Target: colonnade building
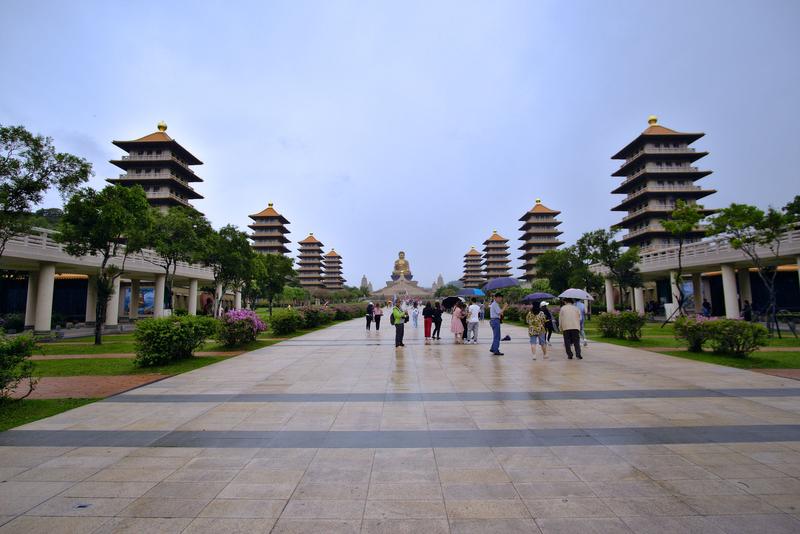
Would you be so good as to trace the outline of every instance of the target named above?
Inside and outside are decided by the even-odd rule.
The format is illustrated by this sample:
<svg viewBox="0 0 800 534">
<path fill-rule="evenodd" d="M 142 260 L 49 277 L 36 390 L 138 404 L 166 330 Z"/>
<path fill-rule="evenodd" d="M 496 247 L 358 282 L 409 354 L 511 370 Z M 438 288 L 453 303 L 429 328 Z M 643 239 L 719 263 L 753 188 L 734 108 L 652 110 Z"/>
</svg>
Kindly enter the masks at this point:
<svg viewBox="0 0 800 534">
<path fill-rule="evenodd" d="M 291 232 L 285 226 L 291 223 L 274 209 L 273 204 L 269 202 L 268 207 L 258 213 L 249 216 L 254 222 L 248 226 L 254 231 L 249 237 L 253 242 L 252 247 L 255 251 L 264 254 L 287 254 L 289 250 L 286 245 L 291 241 L 285 235 Z"/>
<path fill-rule="evenodd" d="M 190 168 L 194 165 L 202 165 L 201 161 L 166 133 L 167 125 L 163 121 L 158 124 L 158 131 L 131 141 L 112 141 L 112 143 L 127 152 L 126 156 L 109 161 L 126 172 L 117 178 L 106 179 L 109 183 L 127 185 L 125 186 L 139 185 L 143 188 L 150 204 L 164 211 L 173 206 L 193 207 L 190 201 L 204 198 L 190 184 L 204 181 Z"/>
</svg>

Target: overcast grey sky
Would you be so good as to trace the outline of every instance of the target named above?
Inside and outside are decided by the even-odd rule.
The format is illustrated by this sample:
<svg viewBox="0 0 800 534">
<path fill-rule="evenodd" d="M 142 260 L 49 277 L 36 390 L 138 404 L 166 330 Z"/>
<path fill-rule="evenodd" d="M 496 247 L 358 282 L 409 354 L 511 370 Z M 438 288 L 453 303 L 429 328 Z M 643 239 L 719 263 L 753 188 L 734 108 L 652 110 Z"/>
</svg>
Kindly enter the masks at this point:
<svg viewBox="0 0 800 534">
<path fill-rule="evenodd" d="M 366 273 L 377 289 L 387 279 L 398 250 L 405 249 L 416 279 L 428 286 L 440 272 L 448 280 L 461 277 L 462 255 L 497 229 L 518 253 L 518 219 L 540 196 L 545 204 L 562 212 L 564 239 L 571 244 L 581 233 L 618 222 L 622 215 L 608 211 L 619 199 L 609 193 L 619 179 L 609 176 L 618 165 L 608 158 L 645 128 L 649 113 L 674 130 L 707 132 L 696 146 L 712 153 L 699 164 L 715 172 L 701 183 L 720 192 L 704 200 L 710 208 L 737 202 L 782 205 L 800 190 L 797 157 L 800 142 L 800 4 L 797 0 L 731 1 L 443 1 L 365 2 L 361 1 L 207 2 L 4 0 L 0 5 L 0 47 L 4 51 L 0 92 L 0 124 L 19 124 L 55 138 L 58 148 L 83 155 L 95 165 L 94 187 L 120 172 L 107 161 L 121 154 L 110 140 L 137 138 L 153 131 L 159 119 L 169 123 L 168 133 L 206 163 L 196 170 L 206 181 L 196 186 L 205 199 L 195 204 L 218 227 L 231 222 L 243 228 L 270 201 L 290 220 L 293 243 L 311 232 L 343 255 L 345 278 L 355 286 Z"/>
</svg>

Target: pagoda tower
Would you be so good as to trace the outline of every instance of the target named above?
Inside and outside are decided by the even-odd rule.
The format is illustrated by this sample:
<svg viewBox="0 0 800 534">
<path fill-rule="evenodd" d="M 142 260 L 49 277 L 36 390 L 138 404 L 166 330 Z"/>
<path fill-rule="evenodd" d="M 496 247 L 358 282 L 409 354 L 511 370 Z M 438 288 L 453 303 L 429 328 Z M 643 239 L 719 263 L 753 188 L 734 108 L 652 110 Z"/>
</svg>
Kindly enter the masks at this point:
<svg viewBox="0 0 800 534">
<path fill-rule="evenodd" d="M 322 251 L 323 243 L 316 239 L 311 232 L 308 237 L 299 242 L 298 265 L 297 271 L 300 285 L 306 288 L 323 288 L 323 258 Z"/>
<path fill-rule="evenodd" d="M 248 226 L 253 230 L 253 234 L 249 236 L 253 241 L 252 248 L 257 252 L 264 254 L 287 254 L 289 250 L 286 245 L 291 241 L 285 235 L 290 233 L 285 225 L 290 224 L 288 220 L 277 212 L 273 207 L 273 203 L 269 203 L 267 208 L 258 213 L 249 216 L 254 222 Z"/>
<path fill-rule="evenodd" d="M 623 181 L 612 193 L 627 195 L 612 211 L 628 212 L 618 225 L 629 231 L 621 240 L 625 246 L 637 246 L 644 251 L 673 246 L 678 243 L 663 228 L 660 221 L 669 217 L 676 205 L 677 199 L 692 203 L 717 191 L 696 186 L 694 182 L 710 174 L 711 170 L 701 170 L 691 164 L 705 156 L 709 153 L 688 147 L 705 133 L 685 133 L 672 130 L 658 124 L 655 115 L 648 118 L 649 127 L 611 158 L 625 161 L 611 176 L 625 177 Z M 705 234 L 704 228 L 699 227 L 687 237 L 689 242 L 700 240 Z M 715 210 L 703 209 L 705 215 L 711 214 Z"/>
<path fill-rule="evenodd" d="M 326 289 L 335 290 L 343 289 L 345 280 L 342 275 L 342 257 L 332 248 L 324 257 L 324 285 Z"/>
<path fill-rule="evenodd" d="M 536 198 L 534 207 L 519 219 L 523 224 L 519 229 L 522 233 L 521 240 L 523 245 L 518 248 L 524 252 L 519 258 L 523 261 L 522 269 L 524 273 L 521 278 L 528 281 L 533 280 L 536 276 L 535 264 L 538 257 L 546 251 L 555 249 L 564 243 L 557 237 L 563 233 L 555 228 L 562 223 L 555 218 L 561 211 L 551 210 L 541 203 L 541 199 Z"/>
<path fill-rule="evenodd" d="M 508 277 L 510 276 L 508 239 L 501 236 L 495 230 L 491 236 L 484 242 L 483 263 L 485 276 L 487 280 L 502 277 Z"/>
<path fill-rule="evenodd" d="M 111 142 L 129 154 L 109 161 L 126 172 L 117 178 L 106 179 L 109 183 L 129 186 L 138 185 L 142 186 L 151 205 L 165 211 L 170 207 L 181 206 L 193 208 L 189 200 L 204 198 L 189 184 L 204 181 L 189 167 L 199 165 L 203 163 L 166 133 L 167 125 L 162 121 L 157 125 L 158 131 L 135 140 Z"/>
<path fill-rule="evenodd" d="M 483 261 L 480 252 L 475 249 L 475 247 L 472 247 L 464 256 L 464 274 L 461 280 L 464 284 L 464 288 L 479 288 L 485 283 L 482 265 Z"/>
</svg>

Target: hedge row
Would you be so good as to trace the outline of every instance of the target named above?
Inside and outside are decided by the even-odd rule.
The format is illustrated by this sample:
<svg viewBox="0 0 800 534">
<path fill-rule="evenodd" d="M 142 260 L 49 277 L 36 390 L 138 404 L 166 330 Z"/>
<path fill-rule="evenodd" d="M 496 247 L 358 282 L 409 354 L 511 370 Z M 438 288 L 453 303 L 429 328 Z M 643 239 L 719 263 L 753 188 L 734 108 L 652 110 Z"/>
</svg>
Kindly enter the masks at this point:
<svg viewBox="0 0 800 534">
<path fill-rule="evenodd" d="M 271 332 L 276 335 L 285 335 L 293 333 L 299 330 L 314 328 L 328 324 L 334 321 L 347 320 L 361 317 L 366 314 L 366 304 L 338 304 L 325 307 L 315 306 L 309 306 L 294 308 L 279 309 L 273 310 L 273 316 L 268 320 Z"/>
<path fill-rule="evenodd" d="M 767 328 L 760 324 L 737 319 L 715 318 L 708 318 L 701 316 L 694 317 L 681 317 L 676 320 L 674 329 L 676 338 L 686 342 L 689 352 L 702 352 L 704 346 L 707 342 L 715 353 L 745 357 L 767 343 L 769 333 Z"/>
<path fill-rule="evenodd" d="M 636 312 L 630 311 L 625 311 L 621 312 L 608 312 L 600 313 L 597 318 L 597 324 L 602 337 L 635 340 L 641 339 L 642 333 L 642 329 L 646 322 L 646 317 Z"/>
</svg>

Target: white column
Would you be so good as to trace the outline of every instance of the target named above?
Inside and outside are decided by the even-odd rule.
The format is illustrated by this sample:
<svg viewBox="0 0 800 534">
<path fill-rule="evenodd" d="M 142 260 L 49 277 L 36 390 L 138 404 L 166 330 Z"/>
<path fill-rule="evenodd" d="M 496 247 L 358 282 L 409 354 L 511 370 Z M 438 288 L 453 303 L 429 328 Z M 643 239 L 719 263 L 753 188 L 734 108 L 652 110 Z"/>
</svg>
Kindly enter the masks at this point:
<svg viewBox="0 0 800 534">
<path fill-rule="evenodd" d="M 223 287 L 221 283 L 218 283 L 215 288 L 215 300 L 217 312 L 218 318 L 221 314 L 222 307 Z"/>
<path fill-rule="evenodd" d="M 605 278 L 605 295 L 607 312 L 614 312 L 614 287 L 612 282 L 609 278 Z"/>
<path fill-rule="evenodd" d="M 118 300 L 118 318 L 124 316 L 124 301 L 122 293 L 123 288 L 121 286 L 119 290 L 120 292 Z"/>
<path fill-rule="evenodd" d="M 132 320 L 136 319 L 138 315 L 138 308 L 140 292 L 140 281 L 137 279 L 131 279 L 131 286 L 129 304 L 129 318 Z"/>
<path fill-rule="evenodd" d="M 110 295 L 106 304 L 106 309 L 105 326 L 114 326 L 118 325 L 119 313 L 120 287 L 120 276 L 114 278 L 112 290 L 112 294 Z"/>
<path fill-rule="evenodd" d="M 94 324 L 96 320 L 97 292 L 97 276 L 89 276 L 87 283 L 87 292 L 86 303 L 85 322 L 88 324 Z"/>
<path fill-rule="evenodd" d="M 745 267 L 737 270 L 737 276 L 739 292 L 740 304 L 743 305 L 745 300 L 749 301 L 752 305 L 752 295 L 749 270 Z"/>
<path fill-rule="evenodd" d="M 166 275 L 160 274 L 155 276 L 154 291 L 154 317 L 162 317 L 164 314 L 164 305 L 165 291 Z"/>
<path fill-rule="evenodd" d="M 635 287 L 634 290 L 634 300 L 635 310 L 640 314 L 645 314 L 645 306 L 644 289 L 641 287 Z"/>
<path fill-rule="evenodd" d="M 191 279 L 190 281 L 188 301 L 187 305 L 188 315 L 196 315 L 197 311 L 198 287 L 198 279 Z"/>
<path fill-rule="evenodd" d="M 733 266 L 729 265 L 722 265 L 721 268 L 724 299 L 726 317 L 735 319 L 739 317 L 739 310 L 737 298 L 736 276 Z"/>
<path fill-rule="evenodd" d="M 38 277 L 34 327 L 34 332 L 49 332 L 51 328 L 52 311 L 55 270 L 55 265 L 51 263 L 40 264 Z"/>
<path fill-rule="evenodd" d="M 234 309 L 238 310 L 242 308 L 242 295 L 241 290 L 237 289 L 235 292 L 234 297 Z"/>
<path fill-rule="evenodd" d="M 703 291 L 701 273 L 693 273 L 692 278 L 694 309 L 696 314 L 699 314 L 701 312 L 703 299 Z"/>
<path fill-rule="evenodd" d="M 681 281 L 677 279 L 677 271 L 670 271 L 670 287 L 672 302 L 677 306 L 679 302 L 680 292 L 679 293 L 678 285 Z"/>
<path fill-rule="evenodd" d="M 24 324 L 25 328 L 33 328 L 35 324 L 35 318 L 36 309 L 38 273 L 34 272 L 29 272 L 28 274 L 26 302 L 25 319 Z"/>
</svg>

